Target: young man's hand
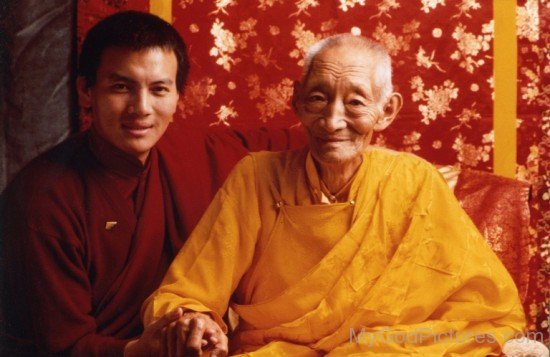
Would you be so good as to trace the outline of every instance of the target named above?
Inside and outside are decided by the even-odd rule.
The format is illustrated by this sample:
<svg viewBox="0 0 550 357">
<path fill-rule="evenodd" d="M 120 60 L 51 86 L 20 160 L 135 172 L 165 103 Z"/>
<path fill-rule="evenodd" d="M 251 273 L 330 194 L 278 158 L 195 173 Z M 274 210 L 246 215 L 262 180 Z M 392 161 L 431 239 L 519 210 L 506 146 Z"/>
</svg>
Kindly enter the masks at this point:
<svg viewBox="0 0 550 357">
<path fill-rule="evenodd" d="M 165 315 L 146 328 L 139 339 L 133 340 L 126 344 L 124 351 L 124 357 L 141 357 L 156 356 L 160 355 L 163 347 L 162 342 L 162 337 L 163 333 L 171 323 L 177 322 L 183 315 L 183 308 L 178 308 L 173 311 Z"/>
</svg>

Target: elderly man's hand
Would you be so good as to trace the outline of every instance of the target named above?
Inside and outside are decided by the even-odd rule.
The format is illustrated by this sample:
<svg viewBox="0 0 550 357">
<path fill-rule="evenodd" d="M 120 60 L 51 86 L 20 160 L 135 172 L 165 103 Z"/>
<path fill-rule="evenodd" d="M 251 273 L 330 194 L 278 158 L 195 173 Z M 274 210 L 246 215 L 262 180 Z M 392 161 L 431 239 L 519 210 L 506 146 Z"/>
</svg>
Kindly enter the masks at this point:
<svg viewBox="0 0 550 357">
<path fill-rule="evenodd" d="M 191 356 L 200 356 L 205 352 L 209 352 L 210 356 L 219 357 L 224 357 L 228 355 L 228 339 L 218 324 L 208 315 L 203 313 L 191 311 L 187 311 L 183 315 L 177 322 L 173 322 L 162 331 L 162 340 L 161 355 L 170 357 Z"/>
</svg>

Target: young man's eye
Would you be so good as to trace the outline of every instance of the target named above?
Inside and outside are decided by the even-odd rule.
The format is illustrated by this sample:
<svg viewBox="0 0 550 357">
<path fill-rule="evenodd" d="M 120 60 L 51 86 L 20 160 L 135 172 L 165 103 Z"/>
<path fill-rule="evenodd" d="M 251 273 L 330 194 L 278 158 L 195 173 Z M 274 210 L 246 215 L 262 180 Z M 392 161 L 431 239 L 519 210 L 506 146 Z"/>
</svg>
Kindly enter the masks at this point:
<svg viewBox="0 0 550 357">
<path fill-rule="evenodd" d="M 126 84 L 122 83 L 116 83 L 111 86 L 111 87 L 114 91 L 119 92 L 125 92 L 129 90 L 129 88 Z"/>
<path fill-rule="evenodd" d="M 152 92 L 158 94 L 164 94 L 168 92 L 169 92 L 169 88 L 162 86 L 158 87 L 154 87 L 152 88 Z"/>
<path fill-rule="evenodd" d="M 314 94 L 315 95 L 310 95 L 307 99 L 307 101 L 311 103 L 316 102 L 324 101 L 325 99 L 324 97 L 320 95 Z"/>
</svg>

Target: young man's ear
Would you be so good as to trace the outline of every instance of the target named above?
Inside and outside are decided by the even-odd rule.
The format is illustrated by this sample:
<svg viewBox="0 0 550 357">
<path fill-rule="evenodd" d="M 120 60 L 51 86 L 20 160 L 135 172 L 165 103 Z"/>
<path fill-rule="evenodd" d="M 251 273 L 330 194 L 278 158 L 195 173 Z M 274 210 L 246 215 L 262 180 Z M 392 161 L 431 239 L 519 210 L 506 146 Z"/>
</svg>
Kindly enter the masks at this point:
<svg viewBox="0 0 550 357">
<path fill-rule="evenodd" d="M 83 108 L 87 109 L 91 108 L 92 104 L 92 101 L 91 88 L 87 86 L 86 79 L 82 76 L 78 76 L 77 79 L 76 83 L 78 95 L 78 99 L 79 105 Z"/>
<path fill-rule="evenodd" d="M 379 120 L 375 124 L 373 129 L 376 131 L 381 131 L 385 129 L 393 122 L 401 108 L 403 103 L 403 100 L 401 94 L 394 92 L 390 96 L 383 108 L 383 112 Z"/>
</svg>

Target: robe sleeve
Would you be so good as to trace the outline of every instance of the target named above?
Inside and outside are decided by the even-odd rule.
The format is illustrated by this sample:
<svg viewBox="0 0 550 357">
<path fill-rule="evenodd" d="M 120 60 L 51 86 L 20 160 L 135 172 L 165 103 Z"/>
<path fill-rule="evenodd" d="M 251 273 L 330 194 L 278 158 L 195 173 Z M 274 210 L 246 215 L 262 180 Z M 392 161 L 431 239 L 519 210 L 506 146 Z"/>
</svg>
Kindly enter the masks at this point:
<svg viewBox="0 0 550 357">
<path fill-rule="evenodd" d="M 7 335 L 15 337 L 13 349 L 22 349 L 22 341 L 29 340 L 26 345 L 33 344 L 39 354 L 60 354 L 78 356 L 122 356 L 127 340 L 118 339 L 96 333 L 96 323 L 92 313 L 92 294 L 89 278 L 90 272 L 86 268 L 82 246 L 71 226 L 63 223 L 64 219 L 39 221 L 39 226 L 31 226 L 27 221 L 33 221 L 20 210 L 10 210 L 10 216 L 4 216 L 3 257 L 3 312 L 7 320 Z M 44 230 L 54 230 L 64 233 L 60 237 Z M 52 216 L 50 209 L 44 216 Z"/>
<path fill-rule="evenodd" d="M 4 242 L 6 271 L 5 281 L 12 297 L 9 306 L 4 307 L 6 316 L 12 315 L 11 321 L 18 321 L 31 337 L 40 353 L 62 353 L 77 356 L 122 356 L 127 341 L 97 334 L 95 320 L 92 314 L 92 294 L 87 271 L 84 265 L 81 247 L 58 237 L 43 233 L 22 223 L 16 233 L 3 237 L 10 242 Z"/>
<path fill-rule="evenodd" d="M 455 198 L 440 175 L 431 167 L 421 165 L 414 175 L 424 176 L 421 187 L 412 202 L 401 241 L 386 270 L 379 278 L 377 292 L 372 296 L 376 303 L 376 312 L 368 311 L 358 312 L 356 323 L 348 324 L 349 341 L 333 349 L 334 356 L 365 352 L 374 353 L 407 354 L 413 351 L 421 355 L 437 356 L 458 354 L 475 356 L 498 355 L 506 340 L 517 337 L 525 327 L 525 319 L 517 289 L 510 275 Z M 388 203 L 390 211 L 396 209 L 390 205 L 403 205 L 403 200 L 392 200 Z M 388 222 L 389 227 L 400 224 L 390 218 Z M 376 323 L 367 322 L 377 319 L 382 322 Z"/>
<path fill-rule="evenodd" d="M 172 263 L 160 287 L 144 303 L 142 309 L 142 318 L 146 327 L 165 314 L 180 306 L 194 311 L 210 313 L 223 330 L 227 331 L 227 327 L 221 318 L 226 312 L 230 298 L 240 280 L 251 264 L 260 227 L 254 158 L 248 155 L 238 163 L 216 195 L 206 212 L 189 238 Z"/>
</svg>

